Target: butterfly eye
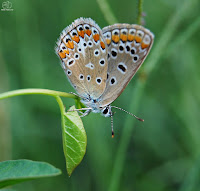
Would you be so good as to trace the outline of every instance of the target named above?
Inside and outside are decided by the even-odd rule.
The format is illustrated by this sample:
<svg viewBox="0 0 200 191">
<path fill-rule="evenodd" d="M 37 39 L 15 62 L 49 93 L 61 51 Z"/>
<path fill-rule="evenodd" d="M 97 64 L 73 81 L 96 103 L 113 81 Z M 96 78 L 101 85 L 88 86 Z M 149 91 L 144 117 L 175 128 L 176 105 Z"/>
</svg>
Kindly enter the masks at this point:
<svg viewBox="0 0 200 191">
<path fill-rule="evenodd" d="M 108 115 L 109 111 L 108 107 L 106 107 L 102 110 L 102 114 L 106 115 L 107 113 Z"/>
</svg>

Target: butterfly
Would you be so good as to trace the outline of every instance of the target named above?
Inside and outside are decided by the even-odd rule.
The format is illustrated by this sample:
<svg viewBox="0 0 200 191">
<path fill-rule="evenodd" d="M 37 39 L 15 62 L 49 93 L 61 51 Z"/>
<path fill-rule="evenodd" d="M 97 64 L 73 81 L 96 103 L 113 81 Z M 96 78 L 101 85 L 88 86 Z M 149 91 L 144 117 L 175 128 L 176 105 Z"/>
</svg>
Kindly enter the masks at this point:
<svg viewBox="0 0 200 191">
<path fill-rule="evenodd" d="M 112 107 L 119 108 L 111 105 L 112 102 L 118 98 L 142 64 L 147 56 L 153 44 L 154 36 L 150 31 L 142 26 L 134 24 L 116 24 L 105 27 L 102 29 L 90 18 L 80 18 L 75 20 L 72 24 L 65 28 L 61 33 L 56 45 L 55 51 L 59 58 L 60 58 L 62 67 L 71 84 L 74 88 L 81 99 L 81 102 L 87 106 L 86 111 L 83 115 L 84 116 L 90 112 L 101 113 L 106 117 L 113 117 Z M 112 126 L 112 134 L 114 137 L 113 126 Z"/>
</svg>

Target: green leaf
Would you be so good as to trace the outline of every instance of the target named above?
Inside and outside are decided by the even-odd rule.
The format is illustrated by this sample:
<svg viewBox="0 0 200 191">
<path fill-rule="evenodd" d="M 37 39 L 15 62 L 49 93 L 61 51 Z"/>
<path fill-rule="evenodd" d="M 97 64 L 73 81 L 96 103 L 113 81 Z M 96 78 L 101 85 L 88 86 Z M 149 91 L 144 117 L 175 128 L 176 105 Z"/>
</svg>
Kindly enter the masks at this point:
<svg viewBox="0 0 200 191">
<path fill-rule="evenodd" d="M 87 139 L 85 129 L 84 129 L 82 121 L 77 112 L 78 111 L 73 111 L 75 108 L 75 106 L 73 106 L 68 110 L 73 110 L 66 113 L 64 113 L 63 119 L 64 121 L 62 129 L 63 131 L 63 147 L 66 160 L 66 165 L 67 171 L 70 177 L 75 168 L 79 165 L 82 160 L 84 156 L 86 151 Z"/>
<path fill-rule="evenodd" d="M 43 162 L 38 162 L 27 160 L 12 160 L 8 161 L 0 162 L 0 188 L 1 188 L 15 184 L 29 180 L 31 180 L 45 177 L 56 176 L 62 173 L 61 172 L 61 171 L 53 166 L 47 163 Z"/>
</svg>

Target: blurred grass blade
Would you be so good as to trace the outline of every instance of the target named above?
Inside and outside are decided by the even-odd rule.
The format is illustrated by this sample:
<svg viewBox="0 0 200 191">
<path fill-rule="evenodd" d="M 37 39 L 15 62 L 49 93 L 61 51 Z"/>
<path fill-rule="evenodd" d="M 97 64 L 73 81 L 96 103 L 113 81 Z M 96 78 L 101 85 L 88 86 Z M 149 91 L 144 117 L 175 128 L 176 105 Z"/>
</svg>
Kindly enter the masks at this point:
<svg viewBox="0 0 200 191">
<path fill-rule="evenodd" d="M 111 25 L 115 23 L 118 23 L 118 21 L 113 12 L 110 6 L 107 1 L 108 0 L 96 0 L 104 16 L 104 17 L 109 24 Z"/>
<path fill-rule="evenodd" d="M 63 133 L 63 147 L 66 160 L 66 165 L 67 171 L 70 177 L 74 170 L 80 163 L 82 160 L 84 156 L 86 151 L 87 139 L 85 129 L 84 129 L 82 121 L 77 112 L 78 111 L 70 111 L 66 113 L 65 112 L 63 117 L 64 123 L 61 124 L 65 125 L 62 127 Z M 69 110 L 74 110 L 76 106 L 72 106 Z"/>
<path fill-rule="evenodd" d="M 8 161 L 0 162 L 0 188 L 1 188 L 12 185 L 22 182 L 35 179 L 46 177 L 55 176 L 61 174 L 61 171 L 53 166 L 47 163 L 43 162 L 38 162 L 27 160 L 12 160 Z"/>
<path fill-rule="evenodd" d="M 193 166 L 190 169 L 185 177 L 184 181 L 183 182 L 183 183 L 180 188 L 179 191 L 187 191 L 200 190 L 198 189 L 199 187 L 199 180 L 200 174 L 199 176 L 200 168 L 200 158 L 198 154 L 196 161 L 193 162 Z"/>
</svg>

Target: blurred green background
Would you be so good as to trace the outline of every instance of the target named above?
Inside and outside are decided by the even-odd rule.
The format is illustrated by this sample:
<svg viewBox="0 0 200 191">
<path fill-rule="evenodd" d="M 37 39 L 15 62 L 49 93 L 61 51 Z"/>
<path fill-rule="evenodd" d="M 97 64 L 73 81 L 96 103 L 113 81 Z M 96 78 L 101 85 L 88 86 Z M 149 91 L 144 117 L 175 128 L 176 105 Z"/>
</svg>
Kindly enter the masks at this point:
<svg viewBox="0 0 200 191">
<path fill-rule="evenodd" d="M 142 123 L 120 111 L 116 111 L 114 118 L 115 139 L 111 139 L 110 119 L 93 113 L 82 119 L 87 133 L 88 142 L 86 154 L 82 162 L 69 179 L 65 169 L 65 160 L 62 148 L 61 127 L 59 108 L 54 98 L 41 95 L 31 95 L 15 97 L 0 101 L 0 161 L 11 159 L 28 159 L 47 162 L 61 169 L 63 173 L 61 176 L 37 180 L 16 185 L 13 189 L 24 191 L 47 190 L 94 191 L 115 191 L 119 190 L 128 191 L 200 191 L 200 53 L 200 2 L 196 0 L 186 1 L 161 0 L 149 1 L 145 0 L 143 4 L 143 9 L 146 14 L 145 21 L 146 25 L 155 35 L 155 40 L 153 48 L 143 66 L 120 97 L 113 104 L 121 107 L 146 120 Z M 84 0 L 71 1 L 67 0 L 43 1 L 10 0 L 13 11 L 6 12 L 0 11 L 0 93 L 12 90 L 26 88 L 43 88 L 68 92 L 74 91 L 61 68 L 59 59 L 54 52 L 55 42 L 61 31 L 75 19 L 81 17 L 91 17 L 102 27 L 109 25 L 99 7 L 97 2 L 93 0 Z M 114 14 L 120 23 L 136 23 L 137 13 L 137 1 L 127 0 L 107 0 Z M 67 108 L 75 103 L 73 99 L 63 99 Z M 150 73 L 142 73 L 144 67 L 148 68 L 148 64 L 153 67 Z M 147 78 L 140 78 L 141 74 Z M 140 84 L 145 84 L 142 89 Z M 125 138 L 126 134 L 130 135 Z M 5 1 L 1 0 L 1 4 Z"/>
</svg>

